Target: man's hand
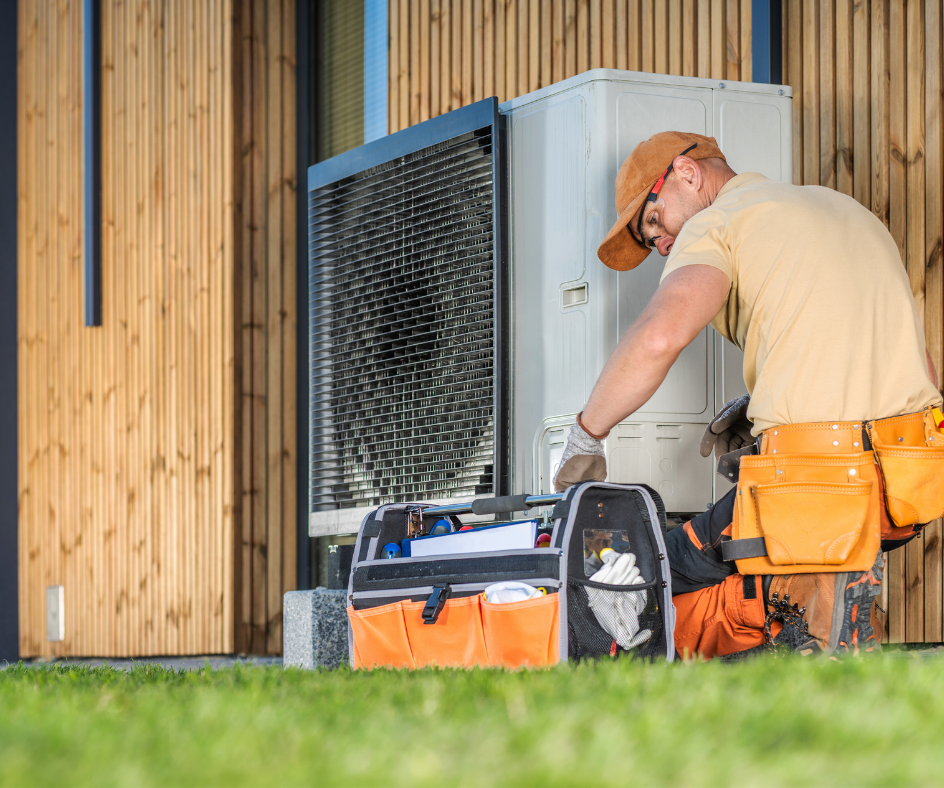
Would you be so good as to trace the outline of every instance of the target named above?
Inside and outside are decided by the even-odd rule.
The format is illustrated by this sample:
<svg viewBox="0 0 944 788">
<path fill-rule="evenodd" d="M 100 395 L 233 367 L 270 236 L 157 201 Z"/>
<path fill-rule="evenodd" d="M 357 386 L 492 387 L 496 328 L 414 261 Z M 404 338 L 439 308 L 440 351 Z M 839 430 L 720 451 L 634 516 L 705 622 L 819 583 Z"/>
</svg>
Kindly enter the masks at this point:
<svg viewBox="0 0 944 788">
<path fill-rule="evenodd" d="M 704 457 L 710 456 L 713 450 L 718 458 L 753 442 L 751 431 L 753 424 L 746 415 L 750 400 L 750 396 L 745 394 L 727 403 L 708 425 L 700 444 L 700 454 Z"/>
<path fill-rule="evenodd" d="M 557 492 L 563 492 L 572 485 L 584 481 L 602 481 L 606 480 L 607 470 L 603 442 L 592 437 L 577 424 L 573 424 L 569 433 L 560 464 L 554 478 L 554 487 Z"/>
</svg>

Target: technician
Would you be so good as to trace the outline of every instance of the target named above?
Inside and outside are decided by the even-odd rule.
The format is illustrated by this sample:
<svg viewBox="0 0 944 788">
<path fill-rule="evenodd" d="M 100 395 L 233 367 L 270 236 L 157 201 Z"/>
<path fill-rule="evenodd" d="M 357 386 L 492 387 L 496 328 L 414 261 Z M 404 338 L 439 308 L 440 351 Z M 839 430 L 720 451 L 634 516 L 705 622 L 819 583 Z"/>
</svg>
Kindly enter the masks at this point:
<svg viewBox="0 0 944 788">
<path fill-rule="evenodd" d="M 880 220 L 853 199 L 829 188 L 783 184 L 756 173 L 734 173 L 712 137 L 667 131 L 639 144 L 620 168 L 616 181 L 617 221 L 597 251 L 603 264 L 623 272 L 642 264 L 653 248 L 667 258 L 658 290 L 611 355 L 568 438 L 554 484 L 558 492 L 579 481 L 606 479 L 604 440 L 611 429 L 639 409 L 656 391 L 682 350 L 709 324 L 744 352 L 744 378 L 749 395 L 726 405 L 707 430 L 701 453 L 727 453 L 721 466 L 737 485 L 712 508 L 668 534 L 668 548 L 677 618 L 675 637 L 677 652 L 709 658 L 782 643 L 803 653 L 859 652 L 877 646 L 871 615 L 882 577 L 882 552 L 913 538 L 923 524 L 944 512 L 944 484 L 928 485 L 929 474 L 944 473 L 944 455 L 933 442 L 944 440 L 932 409 L 942 403 L 916 305 L 896 244 Z"/>
</svg>

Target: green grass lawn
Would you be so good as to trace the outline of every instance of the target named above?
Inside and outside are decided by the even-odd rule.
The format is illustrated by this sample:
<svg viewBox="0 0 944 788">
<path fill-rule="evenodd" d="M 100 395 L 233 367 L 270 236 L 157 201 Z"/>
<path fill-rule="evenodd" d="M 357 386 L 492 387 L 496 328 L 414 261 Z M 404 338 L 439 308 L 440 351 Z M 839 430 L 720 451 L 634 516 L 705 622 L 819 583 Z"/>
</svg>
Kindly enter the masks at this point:
<svg viewBox="0 0 944 788">
<path fill-rule="evenodd" d="M 643 665 L 610 661 L 534 672 L 442 671 L 353 673 L 347 670 L 315 673 L 255 667 L 183 673 L 145 666 L 127 674 L 112 669 L 19 667 L 0 672 L 0 785 L 316 785 L 694 786 L 699 785 L 938 785 L 944 777 L 944 659 L 921 659 L 900 655 L 839 663 L 788 658 L 764 658 L 732 664 Z"/>
</svg>

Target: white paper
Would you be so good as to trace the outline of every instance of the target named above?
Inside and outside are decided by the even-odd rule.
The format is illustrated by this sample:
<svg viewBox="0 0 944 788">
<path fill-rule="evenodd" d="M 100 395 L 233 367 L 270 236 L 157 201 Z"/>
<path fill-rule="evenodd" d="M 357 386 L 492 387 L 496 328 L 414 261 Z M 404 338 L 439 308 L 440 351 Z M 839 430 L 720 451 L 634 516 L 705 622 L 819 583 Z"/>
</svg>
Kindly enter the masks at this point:
<svg viewBox="0 0 944 788">
<path fill-rule="evenodd" d="M 454 554 L 474 553 L 533 548 L 536 540 L 538 523 L 535 519 L 498 526 L 487 527 L 437 536 L 415 539 L 410 542 L 410 557 L 421 557 Z"/>
</svg>

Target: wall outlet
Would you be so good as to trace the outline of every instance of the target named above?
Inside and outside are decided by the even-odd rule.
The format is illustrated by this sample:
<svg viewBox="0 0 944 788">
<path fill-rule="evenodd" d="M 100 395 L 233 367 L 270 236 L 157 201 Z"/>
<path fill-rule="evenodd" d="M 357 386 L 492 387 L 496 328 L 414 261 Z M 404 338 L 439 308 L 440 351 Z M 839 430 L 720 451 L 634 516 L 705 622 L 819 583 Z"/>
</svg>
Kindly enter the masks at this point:
<svg viewBox="0 0 944 788">
<path fill-rule="evenodd" d="M 60 642 L 64 640 L 65 629 L 64 622 L 64 586 L 60 585 L 46 587 L 46 625 L 47 641 Z"/>
</svg>

